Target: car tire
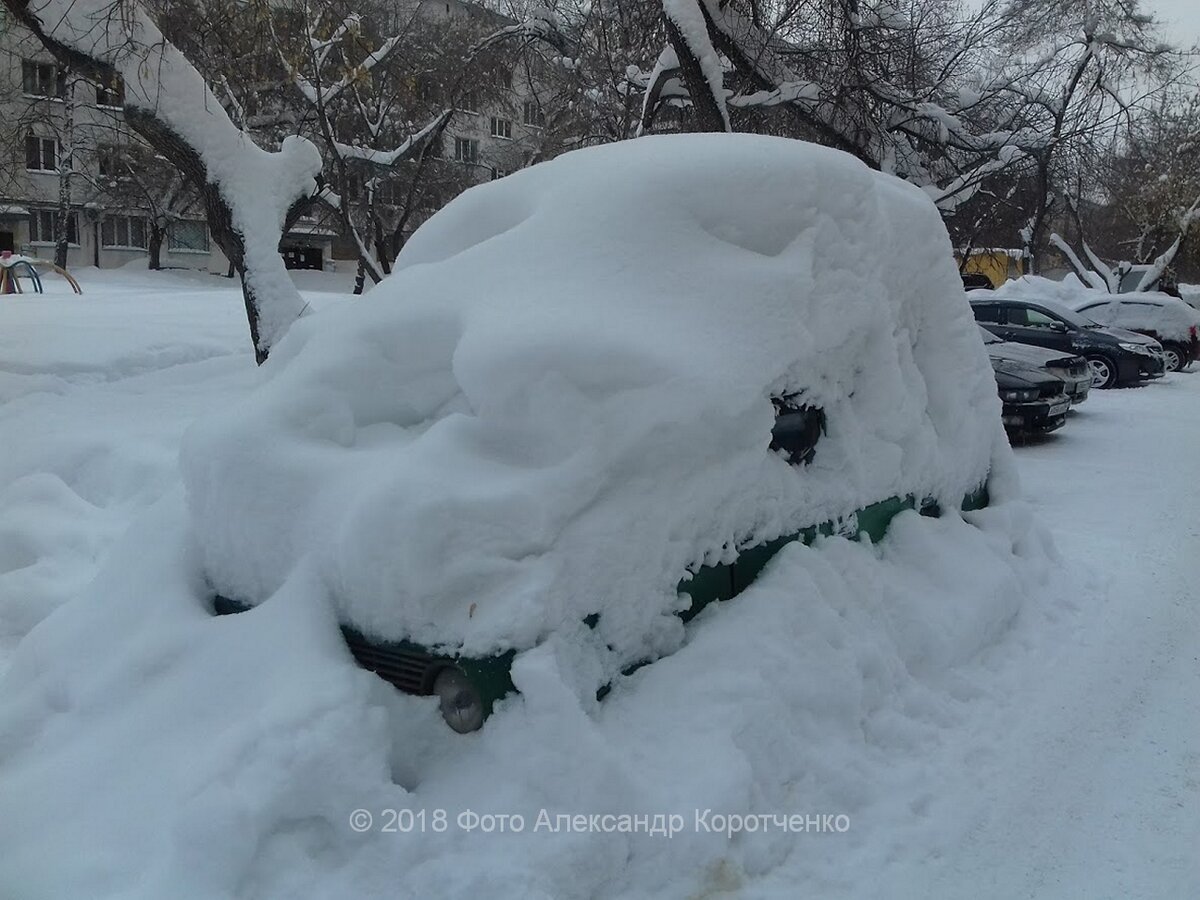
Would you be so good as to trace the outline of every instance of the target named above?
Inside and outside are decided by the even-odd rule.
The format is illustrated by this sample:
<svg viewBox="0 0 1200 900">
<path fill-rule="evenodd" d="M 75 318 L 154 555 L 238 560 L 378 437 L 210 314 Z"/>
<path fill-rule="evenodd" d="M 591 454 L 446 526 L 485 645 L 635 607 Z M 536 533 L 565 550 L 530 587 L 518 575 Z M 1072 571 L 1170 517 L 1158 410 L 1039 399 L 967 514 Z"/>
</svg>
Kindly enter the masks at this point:
<svg viewBox="0 0 1200 900">
<path fill-rule="evenodd" d="M 1187 353 L 1182 347 L 1174 343 L 1163 343 L 1163 353 L 1165 365 L 1165 371 L 1170 372 L 1176 372 L 1180 370 L 1185 366 L 1187 358 Z"/>
<path fill-rule="evenodd" d="M 1118 378 L 1118 369 L 1116 363 L 1109 357 L 1099 354 L 1095 354 L 1085 357 L 1092 372 L 1092 389 L 1106 389 L 1114 386 Z"/>
</svg>

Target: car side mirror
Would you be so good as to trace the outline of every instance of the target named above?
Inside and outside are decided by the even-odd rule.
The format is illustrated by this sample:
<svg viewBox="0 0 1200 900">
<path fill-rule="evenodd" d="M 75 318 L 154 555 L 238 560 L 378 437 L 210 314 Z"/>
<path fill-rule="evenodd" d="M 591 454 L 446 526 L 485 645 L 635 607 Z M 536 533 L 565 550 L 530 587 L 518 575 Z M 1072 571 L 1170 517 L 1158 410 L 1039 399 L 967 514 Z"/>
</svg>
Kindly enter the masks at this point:
<svg viewBox="0 0 1200 900">
<path fill-rule="evenodd" d="M 1066 333 L 1068 329 L 1066 324 L 1060 321 L 1052 321 L 1049 326 L 1050 330 L 1059 333 Z"/>
<path fill-rule="evenodd" d="M 798 406 L 786 399 L 778 398 L 773 400 L 777 417 L 771 435 L 770 450 L 785 453 L 789 462 L 794 465 L 806 465 L 814 459 L 816 444 L 825 430 L 825 414 L 821 408 L 804 405 Z"/>
</svg>

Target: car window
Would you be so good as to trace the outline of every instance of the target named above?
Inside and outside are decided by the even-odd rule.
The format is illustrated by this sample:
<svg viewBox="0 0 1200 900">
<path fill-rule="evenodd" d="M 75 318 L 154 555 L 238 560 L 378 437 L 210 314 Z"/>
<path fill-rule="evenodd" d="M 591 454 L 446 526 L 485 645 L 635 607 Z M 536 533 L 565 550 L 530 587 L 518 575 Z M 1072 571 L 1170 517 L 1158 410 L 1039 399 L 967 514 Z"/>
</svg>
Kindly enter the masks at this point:
<svg viewBox="0 0 1200 900">
<path fill-rule="evenodd" d="M 1010 307 L 1009 312 L 1009 324 L 1029 327 L 1048 328 L 1061 320 L 1037 309 L 1025 307 Z"/>
<path fill-rule="evenodd" d="M 1117 316 L 1120 304 L 1113 302 L 1099 302 L 1080 309 L 1079 312 L 1085 312 L 1089 318 L 1104 325 L 1112 325 Z"/>
<path fill-rule="evenodd" d="M 976 320 L 980 322 L 999 323 L 1003 321 L 1001 314 L 1001 307 L 996 304 L 971 304 Z"/>
</svg>

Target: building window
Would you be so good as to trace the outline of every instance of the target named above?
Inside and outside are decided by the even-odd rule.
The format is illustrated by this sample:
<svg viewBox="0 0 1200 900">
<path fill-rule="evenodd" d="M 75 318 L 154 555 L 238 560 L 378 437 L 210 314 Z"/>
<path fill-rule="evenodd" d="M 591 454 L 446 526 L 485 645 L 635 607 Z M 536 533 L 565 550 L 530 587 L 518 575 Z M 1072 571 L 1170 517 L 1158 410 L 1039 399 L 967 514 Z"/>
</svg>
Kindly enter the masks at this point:
<svg viewBox="0 0 1200 900">
<path fill-rule="evenodd" d="M 57 218 L 56 210 L 46 209 L 35 209 L 30 211 L 30 242 L 36 244 L 55 244 L 55 226 Z M 68 244 L 78 246 L 78 228 L 77 213 L 69 212 L 67 219 L 67 234 Z"/>
<path fill-rule="evenodd" d="M 43 138 L 32 134 L 26 136 L 25 142 L 26 154 L 26 167 L 28 171 L 57 172 L 57 141 L 53 138 Z"/>
<path fill-rule="evenodd" d="M 341 193 L 343 198 L 350 201 L 355 202 L 359 201 L 362 197 L 364 192 L 364 180 L 362 175 L 357 173 L 348 173 L 341 182 Z"/>
<path fill-rule="evenodd" d="M 145 219 L 141 217 L 119 216 L 107 216 L 102 220 L 101 235 L 102 247 L 108 248 L 147 249 L 147 224 Z"/>
<path fill-rule="evenodd" d="M 209 252 L 209 237 L 206 222 L 202 220 L 180 220 L 172 223 L 168 231 L 168 246 L 171 251 L 194 252 Z"/>
<path fill-rule="evenodd" d="M 512 135 L 512 121 L 494 116 L 491 119 L 491 135 L 498 138 L 511 139 Z"/>
<path fill-rule="evenodd" d="M 480 108 L 480 103 L 479 94 L 474 91 L 467 91 L 462 94 L 460 98 L 459 107 L 462 111 L 469 112 L 477 112 Z"/>
<path fill-rule="evenodd" d="M 96 106 L 121 108 L 124 104 L 124 90 L 123 81 L 120 75 L 113 74 L 110 78 L 96 84 Z"/>
<path fill-rule="evenodd" d="M 55 65 L 28 60 L 22 60 L 22 79 L 23 93 L 28 96 L 51 98 L 62 98 L 65 92 L 65 79 L 63 74 Z"/>
<path fill-rule="evenodd" d="M 401 187 L 400 183 L 394 180 L 381 180 L 375 184 L 374 194 L 376 201 L 385 205 L 398 206 L 402 203 L 404 196 L 404 192 Z"/>
<path fill-rule="evenodd" d="M 477 162 L 478 158 L 478 140 L 467 138 L 457 137 L 455 140 L 455 160 L 462 162 L 473 163 Z"/>
<path fill-rule="evenodd" d="M 128 170 L 125 164 L 123 148 L 116 145 L 100 145 L 97 149 L 97 153 L 100 175 L 114 177 L 128 174 Z"/>
<path fill-rule="evenodd" d="M 546 121 L 545 113 L 535 101 L 525 101 L 523 105 L 523 123 L 527 126 L 540 128 L 545 127 Z"/>
</svg>

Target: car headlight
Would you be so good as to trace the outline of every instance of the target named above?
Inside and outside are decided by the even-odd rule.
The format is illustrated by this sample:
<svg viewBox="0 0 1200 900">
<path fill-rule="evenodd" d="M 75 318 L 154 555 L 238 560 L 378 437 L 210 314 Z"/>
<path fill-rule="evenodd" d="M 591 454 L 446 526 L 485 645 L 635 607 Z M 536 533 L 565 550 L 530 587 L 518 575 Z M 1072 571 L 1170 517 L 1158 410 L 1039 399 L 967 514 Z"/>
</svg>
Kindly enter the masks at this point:
<svg viewBox="0 0 1200 900">
<path fill-rule="evenodd" d="M 1119 343 L 1119 347 L 1126 351 L 1141 355 L 1151 355 L 1151 351 L 1145 345 L 1130 343 Z"/>
<path fill-rule="evenodd" d="M 1003 401 L 1008 402 L 1029 402 L 1037 399 L 1038 395 L 1038 391 L 1034 389 L 1022 389 L 1020 390 L 1008 390 L 1000 391 L 1000 396 Z"/>
<path fill-rule="evenodd" d="M 441 714 L 448 725 L 457 733 L 467 733 L 480 729 L 484 719 L 483 703 L 478 691 L 467 676 L 458 667 L 446 667 L 440 671 L 434 682 L 433 691 L 439 700 Z"/>
</svg>

